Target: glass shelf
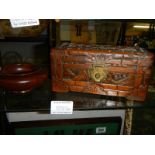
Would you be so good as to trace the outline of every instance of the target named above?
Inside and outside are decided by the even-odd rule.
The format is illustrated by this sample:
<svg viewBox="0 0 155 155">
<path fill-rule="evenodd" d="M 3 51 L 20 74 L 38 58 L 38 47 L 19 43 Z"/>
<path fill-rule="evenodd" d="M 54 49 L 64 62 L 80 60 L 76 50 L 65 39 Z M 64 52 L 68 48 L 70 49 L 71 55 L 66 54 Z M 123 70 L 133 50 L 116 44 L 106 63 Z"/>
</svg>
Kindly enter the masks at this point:
<svg viewBox="0 0 155 155">
<path fill-rule="evenodd" d="M 145 102 L 127 101 L 125 98 L 121 97 L 109 97 L 107 96 L 90 94 L 82 93 L 71 92 L 67 93 L 56 93 L 52 92 L 50 86 L 51 86 L 50 81 L 47 81 L 42 87 L 35 89 L 30 93 L 26 94 L 13 94 L 5 91 L 5 95 L 1 95 L 1 103 L 3 102 L 4 103 L 6 108 L 5 109 L 6 112 L 28 112 L 37 111 L 43 113 L 49 113 L 50 111 L 50 102 L 53 101 L 73 101 L 74 105 L 74 111 L 81 110 L 100 110 L 119 109 L 140 108 L 155 108 L 155 96 L 153 92 L 149 92 L 147 98 Z"/>
</svg>

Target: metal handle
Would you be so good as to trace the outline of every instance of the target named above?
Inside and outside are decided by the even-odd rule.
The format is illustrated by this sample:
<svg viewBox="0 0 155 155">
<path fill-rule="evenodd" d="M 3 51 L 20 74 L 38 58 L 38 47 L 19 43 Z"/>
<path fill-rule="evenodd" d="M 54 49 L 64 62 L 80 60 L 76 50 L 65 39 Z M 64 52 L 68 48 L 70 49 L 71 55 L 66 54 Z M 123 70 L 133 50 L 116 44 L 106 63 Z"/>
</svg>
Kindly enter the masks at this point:
<svg viewBox="0 0 155 155">
<path fill-rule="evenodd" d="M 75 24 L 77 25 L 75 25 L 76 29 L 76 36 L 81 36 L 82 26 L 80 25 Z"/>
</svg>

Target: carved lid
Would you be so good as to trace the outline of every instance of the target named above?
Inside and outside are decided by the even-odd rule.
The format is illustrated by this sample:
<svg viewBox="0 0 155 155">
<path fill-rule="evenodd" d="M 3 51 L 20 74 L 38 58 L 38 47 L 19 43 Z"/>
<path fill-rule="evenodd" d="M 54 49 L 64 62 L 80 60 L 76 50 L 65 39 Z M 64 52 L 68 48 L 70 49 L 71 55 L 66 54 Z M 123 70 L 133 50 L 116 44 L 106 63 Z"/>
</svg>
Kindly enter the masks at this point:
<svg viewBox="0 0 155 155">
<path fill-rule="evenodd" d="M 59 47 L 58 45 L 57 49 L 70 49 L 85 50 L 99 50 L 113 52 L 119 51 L 120 52 L 143 52 L 141 53 L 146 52 L 148 51 L 144 49 L 139 47 L 125 46 L 117 46 L 107 45 L 91 44 L 81 44 L 71 43 L 66 42 L 62 43 Z"/>
</svg>

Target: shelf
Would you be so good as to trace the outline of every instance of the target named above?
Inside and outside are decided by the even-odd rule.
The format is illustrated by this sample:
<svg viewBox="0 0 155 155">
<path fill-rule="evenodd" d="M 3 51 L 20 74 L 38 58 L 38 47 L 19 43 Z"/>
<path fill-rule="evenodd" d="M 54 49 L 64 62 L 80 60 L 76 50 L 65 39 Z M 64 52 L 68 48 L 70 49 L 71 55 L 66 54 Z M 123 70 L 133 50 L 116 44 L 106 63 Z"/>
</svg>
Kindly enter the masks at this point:
<svg viewBox="0 0 155 155">
<path fill-rule="evenodd" d="M 4 39 L 0 39 L 0 42 L 48 42 L 48 37 L 46 36 L 41 36 L 37 37 L 5 37 Z"/>
<path fill-rule="evenodd" d="M 130 102 L 125 99 L 126 98 L 110 97 L 101 95 L 97 95 L 82 93 L 71 92 L 67 93 L 56 93 L 52 92 L 50 86 L 50 82 L 48 81 L 45 85 L 32 91 L 32 92 L 28 94 L 18 95 L 12 94 L 8 92 L 7 91 L 5 95 L 1 96 L 1 100 L 3 96 L 3 102 L 5 102 L 6 110 L 4 111 L 9 112 L 27 112 L 38 111 L 42 113 L 49 113 L 50 111 L 50 102 L 53 101 L 73 101 L 74 105 L 74 109 L 75 111 L 82 110 L 106 110 L 115 109 L 144 108 L 155 108 L 155 103 L 154 105 L 155 97 L 155 96 L 153 92 L 149 92 L 147 98 L 145 102 Z"/>
</svg>

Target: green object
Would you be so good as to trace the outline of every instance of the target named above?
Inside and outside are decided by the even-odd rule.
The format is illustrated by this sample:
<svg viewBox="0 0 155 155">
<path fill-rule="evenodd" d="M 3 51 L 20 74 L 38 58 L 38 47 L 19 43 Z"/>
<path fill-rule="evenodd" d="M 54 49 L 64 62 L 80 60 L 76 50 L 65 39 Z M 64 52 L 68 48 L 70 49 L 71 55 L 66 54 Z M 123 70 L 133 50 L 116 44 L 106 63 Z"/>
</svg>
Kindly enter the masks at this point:
<svg viewBox="0 0 155 155">
<path fill-rule="evenodd" d="M 118 121 L 114 121 L 104 122 L 105 121 L 101 122 L 102 121 L 98 122 L 89 123 L 91 122 L 84 123 L 72 124 L 49 125 L 49 124 L 46 126 L 41 126 L 41 123 L 40 126 L 22 127 L 18 128 L 20 127 L 14 129 L 15 133 L 15 134 L 20 135 L 111 135 L 120 134 L 120 130 L 121 124 L 123 122 Z"/>
</svg>

